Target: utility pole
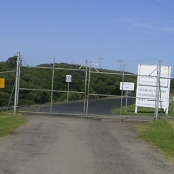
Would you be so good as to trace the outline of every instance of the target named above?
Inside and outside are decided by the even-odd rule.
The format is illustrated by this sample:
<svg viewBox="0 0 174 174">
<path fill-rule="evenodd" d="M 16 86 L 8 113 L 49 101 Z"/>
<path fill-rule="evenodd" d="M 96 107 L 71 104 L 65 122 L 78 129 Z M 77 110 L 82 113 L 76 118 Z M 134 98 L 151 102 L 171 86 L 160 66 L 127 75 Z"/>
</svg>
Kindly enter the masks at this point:
<svg viewBox="0 0 174 174">
<path fill-rule="evenodd" d="M 122 67 L 122 63 L 125 61 L 120 59 L 118 62 L 120 63 L 120 72 L 124 71 L 123 70 Z"/>
<path fill-rule="evenodd" d="M 101 68 L 101 60 L 103 59 L 105 59 L 100 56 L 99 58 L 96 58 L 100 60 L 100 70 Z"/>
</svg>

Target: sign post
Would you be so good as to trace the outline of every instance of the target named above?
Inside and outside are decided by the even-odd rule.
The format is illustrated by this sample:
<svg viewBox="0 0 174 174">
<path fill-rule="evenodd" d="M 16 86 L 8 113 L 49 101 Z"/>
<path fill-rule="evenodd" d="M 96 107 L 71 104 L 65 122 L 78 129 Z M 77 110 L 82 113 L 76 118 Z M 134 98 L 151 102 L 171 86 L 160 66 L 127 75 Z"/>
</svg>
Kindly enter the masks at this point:
<svg viewBox="0 0 174 174">
<path fill-rule="evenodd" d="M 126 92 L 126 103 L 125 112 L 127 112 L 127 101 L 128 95 L 128 91 L 134 91 L 134 83 L 128 82 L 120 82 L 120 90 L 123 90 L 121 91 L 125 90 Z"/>
<path fill-rule="evenodd" d="M 66 81 L 68 84 L 67 97 L 67 102 L 69 99 L 69 83 L 72 82 L 72 75 L 66 75 Z"/>
<path fill-rule="evenodd" d="M 127 112 L 127 105 L 128 95 L 128 91 L 126 91 L 126 103 L 125 112 Z"/>
</svg>

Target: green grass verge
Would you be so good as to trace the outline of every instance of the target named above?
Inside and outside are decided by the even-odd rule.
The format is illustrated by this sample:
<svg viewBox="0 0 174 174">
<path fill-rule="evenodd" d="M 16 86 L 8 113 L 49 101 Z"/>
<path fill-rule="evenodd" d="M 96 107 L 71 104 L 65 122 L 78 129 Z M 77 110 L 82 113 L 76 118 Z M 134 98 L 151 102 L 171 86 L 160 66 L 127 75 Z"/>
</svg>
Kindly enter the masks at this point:
<svg viewBox="0 0 174 174">
<path fill-rule="evenodd" d="M 1 112 L 0 113 L 0 137 L 5 136 L 11 133 L 13 129 L 14 130 L 16 128 L 20 127 L 22 125 L 27 123 L 28 121 L 29 120 L 25 117 L 20 115 L 15 115 L 11 113 Z"/>
<path fill-rule="evenodd" d="M 174 160 L 174 121 L 164 120 L 158 120 L 153 122 L 147 123 L 146 123 L 139 129 L 140 133 L 140 138 L 141 138 L 160 149 L 163 154 L 164 154 L 168 157 Z"/>
<path fill-rule="evenodd" d="M 155 109 L 153 108 L 142 107 L 138 107 L 138 113 L 135 113 L 135 104 L 127 106 L 127 109 L 124 105 L 124 107 L 122 107 L 122 115 L 134 115 L 141 116 L 139 115 L 144 116 L 154 116 L 154 113 Z M 169 116 L 174 116 L 174 101 L 169 107 Z M 116 114 L 120 114 L 120 108 L 112 110 L 112 113 Z M 165 116 L 165 113 L 162 113 L 161 109 L 159 109 L 159 116 Z"/>
<path fill-rule="evenodd" d="M 174 121 L 168 120 L 156 120 L 156 121 L 145 123 L 141 126 L 139 130 L 140 134 L 140 138 L 144 139 L 146 141 L 154 146 L 156 146 L 161 152 L 174 161 Z M 152 108 L 138 107 L 138 112 L 139 113 L 135 114 L 135 105 L 131 105 L 127 107 L 127 111 L 125 107 L 122 108 L 122 115 L 135 115 L 150 116 L 154 116 L 154 110 L 156 109 Z M 170 116 L 174 116 L 174 103 L 172 103 L 169 108 L 169 114 Z M 120 114 L 120 108 L 112 111 L 112 113 L 119 114 Z M 165 114 L 160 111 L 162 110 L 159 110 L 159 116 L 164 116 Z"/>
</svg>

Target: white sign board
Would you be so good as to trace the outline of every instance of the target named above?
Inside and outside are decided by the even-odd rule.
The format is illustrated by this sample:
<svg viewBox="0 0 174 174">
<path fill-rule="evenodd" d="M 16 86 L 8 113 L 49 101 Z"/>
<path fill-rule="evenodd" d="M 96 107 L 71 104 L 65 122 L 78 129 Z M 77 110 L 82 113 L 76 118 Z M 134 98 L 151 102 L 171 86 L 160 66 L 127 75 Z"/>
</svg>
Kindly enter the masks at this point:
<svg viewBox="0 0 174 174">
<path fill-rule="evenodd" d="M 156 87 L 148 86 L 139 86 L 137 89 L 136 101 L 136 105 L 139 106 L 146 107 L 155 108 L 156 91 Z M 168 88 L 165 88 L 161 87 L 160 94 L 161 95 L 159 99 L 159 108 L 167 109 L 169 105 L 169 92 Z"/>
<path fill-rule="evenodd" d="M 157 66 L 155 65 L 139 65 L 138 68 L 138 76 L 139 74 L 138 81 L 139 85 L 152 86 L 156 86 L 157 72 Z M 161 66 L 160 84 L 161 87 L 165 87 L 168 88 L 170 81 L 169 77 L 171 73 L 171 67 L 167 66 Z"/>
<path fill-rule="evenodd" d="M 137 82 L 136 101 L 136 107 L 138 106 L 155 108 L 156 93 L 157 79 L 157 70 L 158 66 L 156 65 L 138 65 L 138 73 Z M 161 66 L 160 82 L 159 103 L 159 108 L 163 108 L 164 110 L 168 110 L 169 104 L 170 84 L 171 66 Z"/>
<path fill-rule="evenodd" d="M 134 83 L 128 82 L 120 82 L 120 90 L 134 91 Z"/>
<path fill-rule="evenodd" d="M 72 82 L 72 75 L 66 75 L 66 82 Z"/>
</svg>

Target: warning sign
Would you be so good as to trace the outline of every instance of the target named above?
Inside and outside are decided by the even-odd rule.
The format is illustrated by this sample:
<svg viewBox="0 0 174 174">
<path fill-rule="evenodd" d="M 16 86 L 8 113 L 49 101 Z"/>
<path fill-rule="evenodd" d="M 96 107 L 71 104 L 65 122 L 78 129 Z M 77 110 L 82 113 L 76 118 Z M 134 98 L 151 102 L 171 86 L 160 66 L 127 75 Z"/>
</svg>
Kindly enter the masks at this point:
<svg viewBox="0 0 174 174">
<path fill-rule="evenodd" d="M 72 82 L 72 75 L 66 75 L 66 82 Z"/>
<path fill-rule="evenodd" d="M 4 78 L 0 78 L 0 88 L 5 88 L 5 79 Z"/>
</svg>

